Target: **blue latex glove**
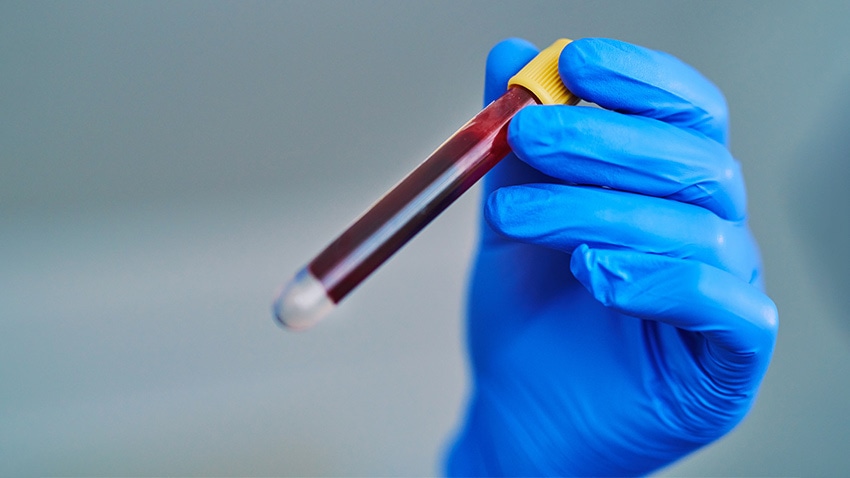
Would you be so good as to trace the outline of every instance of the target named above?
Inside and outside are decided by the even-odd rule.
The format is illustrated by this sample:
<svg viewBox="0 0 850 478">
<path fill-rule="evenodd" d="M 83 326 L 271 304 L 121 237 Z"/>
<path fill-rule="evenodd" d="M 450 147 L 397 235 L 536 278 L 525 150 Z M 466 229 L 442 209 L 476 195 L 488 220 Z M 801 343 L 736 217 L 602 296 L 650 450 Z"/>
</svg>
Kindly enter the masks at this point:
<svg viewBox="0 0 850 478">
<path fill-rule="evenodd" d="M 449 475 L 627 475 L 651 472 L 724 435 L 742 419 L 752 404 L 772 354 L 778 325 L 775 305 L 762 291 L 759 251 L 746 223 L 745 189 L 739 166 L 727 149 L 727 111 L 722 93 L 698 72 L 669 55 L 612 40 L 584 38 L 567 46 L 559 59 L 561 77 L 571 92 L 606 109 L 577 106 L 544 106 L 524 108 L 510 123 L 509 140 L 514 152 L 486 176 L 482 237 L 473 272 L 468 307 L 468 338 L 474 383 L 466 418 L 447 460 Z M 486 102 L 505 92 L 507 79 L 536 54 L 537 48 L 518 39 L 497 44 L 487 59 Z"/>
</svg>

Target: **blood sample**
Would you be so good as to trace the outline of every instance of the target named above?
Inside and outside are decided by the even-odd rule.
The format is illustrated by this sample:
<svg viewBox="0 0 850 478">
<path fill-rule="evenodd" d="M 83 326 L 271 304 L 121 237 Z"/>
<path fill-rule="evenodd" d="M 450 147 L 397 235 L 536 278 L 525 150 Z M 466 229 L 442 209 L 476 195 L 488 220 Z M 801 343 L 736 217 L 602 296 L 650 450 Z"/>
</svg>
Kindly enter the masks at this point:
<svg viewBox="0 0 850 478">
<path fill-rule="evenodd" d="M 294 276 L 280 293 L 274 304 L 275 315 L 280 324 L 293 329 L 304 329 L 311 326 L 327 314 L 350 292 L 475 183 L 511 151 L 506 139 L 509 120 L 523 107 L 536 104 L 575 104 L 579 100 L 563 86 L 557 71 L 558 56 L 569 40 L 561 39 L 540 53 L 510 80 L 508 91 L 481 111 L 447 140 L 421 164 L 377 202 Z"/>
</svg>

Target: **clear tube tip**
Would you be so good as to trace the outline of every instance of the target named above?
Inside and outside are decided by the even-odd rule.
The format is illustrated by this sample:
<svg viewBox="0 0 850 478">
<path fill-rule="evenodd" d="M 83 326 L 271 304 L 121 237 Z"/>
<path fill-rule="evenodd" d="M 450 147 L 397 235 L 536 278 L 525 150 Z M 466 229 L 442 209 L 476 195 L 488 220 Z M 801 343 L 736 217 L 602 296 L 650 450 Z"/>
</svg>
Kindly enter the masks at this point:
<svg viewBox="0 0 850 478">
<path fill-rule="evenodd" d="M 313 326 L 334 309 L 335 303 L 329 298 L 323 285 L 304 266 L 281 291 L 273 305 L 274 314 L 280 325 L 293 330 L 303 330 Z"/>
</svg>

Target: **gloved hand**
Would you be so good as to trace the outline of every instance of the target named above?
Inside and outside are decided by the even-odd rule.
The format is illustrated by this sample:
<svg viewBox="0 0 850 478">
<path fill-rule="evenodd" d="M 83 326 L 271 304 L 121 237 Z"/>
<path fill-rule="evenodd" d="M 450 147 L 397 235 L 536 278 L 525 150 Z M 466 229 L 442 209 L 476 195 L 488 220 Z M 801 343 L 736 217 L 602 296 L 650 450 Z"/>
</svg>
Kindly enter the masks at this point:
<svg viewBox="0 0 850 478">
<path fill-rule="evenodd" d="M 468 305 L 468 346 L 471 352 L 473 387 L 466 417 L 447 459 L 449 475 L 630 475 L 650 472 L 724 435 L 742 419 L 752 404 L 773 351 L 778 322 L 774 304 L 762 291 L 759 251 L 746 223 L 745 190 L 739 166 L 727 149 L 727 111 L 722 93 L 697 72 L 672 56 L 612 40 L 583 38 L 566 46 L 559 60 L 561 78 L 572 92 L 604 109 L 582 106 L 542 106 L 525 108 L 511 121 L 508 138 L 514 152 L 486 176 L 481 240 L 471 280 Z M 507 79 L 536 54 L 537 49 L 521 40 L 504 40 L 488 56 L 485 103 L 505 92 Z"/>
</svg>

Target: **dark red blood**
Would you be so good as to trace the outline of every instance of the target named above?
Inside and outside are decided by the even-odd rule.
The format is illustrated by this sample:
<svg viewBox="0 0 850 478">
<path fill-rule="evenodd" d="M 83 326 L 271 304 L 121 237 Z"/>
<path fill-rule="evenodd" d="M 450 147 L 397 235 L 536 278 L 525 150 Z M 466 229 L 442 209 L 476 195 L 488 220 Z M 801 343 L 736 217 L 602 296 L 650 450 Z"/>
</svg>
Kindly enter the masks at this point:
<svg viewBox="0 0 850 478">
<path fill-rule="evenodd" d="M 510 152 L 507 140 L 507 126 L 511 118 L 523 107 L 537 103 L 536 98 L 524 88 L 515 86 L 484 109 L 458 131 L 327 247 L 308 265 L 310 272 L 322 283 L 331 298 L 336 304 L 484 175 L 489 170 Z M 386 224 L 392 228 L 389 238 L 362 257 L 352 254 Z M 419 201 L 424 201 L 417 213 L 404 223 L 392 224 L 390 220 L 407 205 Z M 457 175 L 453 180 L 435 193 L 431 186 L 448 173 Z"/>
</svg>

